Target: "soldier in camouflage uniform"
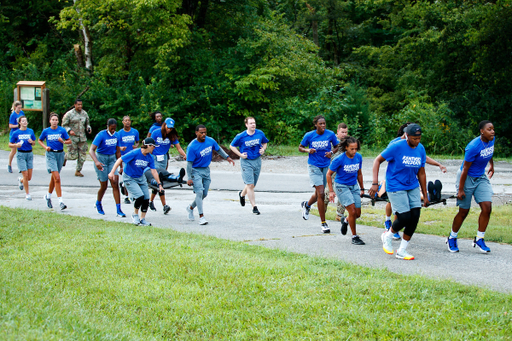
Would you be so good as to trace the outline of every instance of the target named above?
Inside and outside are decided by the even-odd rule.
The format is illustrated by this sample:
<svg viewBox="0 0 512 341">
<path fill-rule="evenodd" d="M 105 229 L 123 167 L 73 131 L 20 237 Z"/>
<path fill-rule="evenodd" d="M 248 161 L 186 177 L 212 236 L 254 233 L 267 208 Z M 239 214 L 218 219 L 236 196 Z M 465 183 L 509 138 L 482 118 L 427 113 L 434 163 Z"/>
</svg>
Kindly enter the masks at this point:
<svg viewBox="0 0 512 341">
<path fill-rule="evenodd" d="M 337 130 L 337 136 L 340 141 L 344 140 L 348 135 L 348 126 L 344 123 L 339 123 Z M 336 220 L 341 221 L 344 216 L 345 208 L 338 199 L 337 206 L 337 211 Z M 327 185 L 325 188 L 325 193 L 324 204 L 325 210 L 327 213 L 327 209 L 329 201 L 329 189 Z M 338 156 L 344 152 L 339 149 L 337 152 L 332 154 L 331 158 L 331 162 Z M 333 182 L 334 187 L 335 172 L 332 176 Z"/>
<path fill-rule="evenodd" d="M 81 99 L 77 99 L 74 104 L 75 108 L 69 111 L 63 116 L 62 127 L 64 127 L 68 133 L 72 142 L 72 144 L 68 146 L 68 151 L 66 155 L 66 160 L 77 160 L 75 176 L 83 177 L 82 170 L 88 150 L 86 133 L 91 134 L 91 128 L 89 118 L 87 112 L 82 109 L 83 104 Z"/>
</svg>

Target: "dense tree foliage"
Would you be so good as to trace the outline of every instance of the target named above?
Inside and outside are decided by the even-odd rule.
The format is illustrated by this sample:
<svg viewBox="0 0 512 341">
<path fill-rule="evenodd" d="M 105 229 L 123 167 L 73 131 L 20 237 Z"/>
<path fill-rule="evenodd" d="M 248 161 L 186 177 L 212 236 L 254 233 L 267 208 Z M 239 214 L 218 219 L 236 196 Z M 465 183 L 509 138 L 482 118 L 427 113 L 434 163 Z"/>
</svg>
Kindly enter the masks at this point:
<svg viewBox="0 0 512 341">
<path fill-rule="evenodd" d="M 46 80 L 51 90 L 51 109 L 62 114 L 88 85 L 89 89 L 82 97 L 96 129 L 101 129 L 108 117 L 132 116 L 136 127 L 143 131 L 150 125 L 148 112 L 160 110 L 177 120 L 179 130 L 187 142 L 192 138 L 192 127 L 199 123 L 207 124 L 211 135 L 221 140 L 229 140 L 243 127 L 242 118 L 248 115 L 255 116 L 259 125 L 275 143 L 297 143 L 306 131 L 312 129 L 311 119 L 318 114 L 326 115 L 330 129 L 344 120 L 350 125 L 350 131 L 366 144 L 382 148 L 395 134 L 398 126 L 405 121 L 418 121 L 424 128 L 424 144 L 431 153 L 459 153 L 475 134 L 479 120 L 490 119 L 495 123 L 498 139 L 496 150 L 502 155 L 512 155 L 511 120 L 507 119 L 512 103 L 512 65 L 512 12 L 511 1 L 485 1 L 325 0 L 60 0 L 7 0 L 0 3 L 0 40 L 3 52 L 0 56 L 0 104 L 4 126 L 12 100 L 12 89 L 18 80 Z M 84 62 L 88 57 L 92 67 Z"/>
</svg>

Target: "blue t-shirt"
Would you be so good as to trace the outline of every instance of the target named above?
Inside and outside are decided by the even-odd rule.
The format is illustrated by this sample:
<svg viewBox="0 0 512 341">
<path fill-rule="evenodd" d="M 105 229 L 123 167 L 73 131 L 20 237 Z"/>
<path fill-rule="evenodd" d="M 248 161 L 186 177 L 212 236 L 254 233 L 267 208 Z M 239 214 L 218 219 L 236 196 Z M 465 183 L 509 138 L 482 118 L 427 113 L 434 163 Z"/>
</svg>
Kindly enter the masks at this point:
<svg viewBox="0 0 512 341">
<path fill-rule="evenodd" d="M 117 132 L 119 140 L 119 146 L 122 147 L 126 147 L 126 150 L 122 151 L 121 150 L 121 155 L 123 155 L 127 153 L 132 150 L 133 150 L 133 146 L 135 142 L 139 141 L 139 133 L 136 129 L 132 128 L 127 132 L 123 129 Z"/>
<path fill-rule="evenodd" d="M 96 152 L 101 154 L 108 155 L 112 155 L 116 154 L 118 144 L 119 146 L 117 131 L 112 136 L 106 129 L 99 132 L 96 136 L 93 141 L 93 145 L 97 146 Z"/>
<path fill-rule="evenodd" d="M 63 150 L 63 144 L 57 140 L 61 137 L 64 141 L 70 138 L 66 130 L 66 129 L 58 125 L 57 128 L 53 129 L 49 127 L 43 130 L 38 140 L 44 141 L 46 138 L 46 143 L 48 147 L 55 151 L 58 150 Z"/>
<path fill-rule="evenodd" d="M 401 140 L 403 139 L 400 137 L 396 137 L 395 139 L 391 140 L 387 147 L 388 147 L 392 144 Z"/>
<path fill-rule="evenodd" d="M 167 153 L 169 151 L 171 144 L 179 144 L 179 140 L 177 139 L 173 141 L 171 141 L 168 137 L 164 139 L 162 137 L 162 133 L 161 129 L 155 129 L 151 135 L 151 136 L 159 147 L 156 147 L 153 152 L 153 155 L 163 155 Z"/>
<path fill-rule="evenodd" d="M 420 168 L 425 166 L 426 158 L 426 151 L 421 143 L 415 148 L 411 148 L 405 139 L 392 144 L 384 150 L 381 154 L 388 162 L 386 174 L 386 190 L 389 192 L 393 192 L 417 188 L 419 185 L 417 174 Z"/>
<path fill-rule="evenodd" d="M 231 146 L 239 147 L 241 153 L 247 152 L 247 159 L 253 160 L 261 156 L 260 155 L 259 151 L 263 144 L 269 142 L 264 133 L 260 130 L 256 129 L 254 134 L 250 135 L 245 131 L 236 135 L 236 136 L 231 143 Z"/>
<path fill-rule="evenodd" d="M 156 169 L 152 155 L 149 153 L 146 155 L 143 154 L 140 148 L 128 152 L 121 157 L 125 163 L 124 172 L 129 176 L 133 178 L 139 178 L 144 174 L 144 170 L 148 167 L 152 169 Z"/>
<path fill-rule="evenodd" d="M 205 141 L 201 143 L 196 138 L 188 145 L 187 150 L 187 162 L 193 162 L 192 168 L 202 168 L 207 167 L 210 165 L 212 158 L 212 149 L 218 151 L 220 148 L 216 141 L 209 137 L 207 135 Z"/>
<path fill-rule="evenodd" d="M 361 154 L 357 153 L 355 155 L 352 159 L 347 156 L 345 152 L 334 159 L 329 167 L 330 171 L 336 172 L 335 182 L 338 183 L 349 186 L 352 186 L 356 184 L 359 171 L 362 167 L 362 162 L 363 160 Z"/>
<path fill-rule="evenodd" d="M 13 111 L 10 116 L 9 120 L 9 124 L 17 125 L 18 124 L 18 120 L 20 117 L 25 116 L 24 112 L 22 111 L 21 110 L 19 114 L 15 114 L 17 113 Z M 10 133 L 11 134 L 15 131 L 19 129 L 18 127 L 14 128 L 11 128 Z"/>
<path fill-rule="evenodd" d="M 151 134 L 156 130 L 161 129 L 162 124 L 153 123 L 153 124 L 150 128 L 149 130 L 149 134 Z"/>
<path fill-rule="evenodd" d="M 475 177 L 479 177 L 485 174 L 485 170 L 488 163 L 493 157 L 494 147 L 495 138 L 487 143 L 483 142 L 480 137 L 476 137 L 466 146 L 465 151 L 464 161 L 472 163 L 468 171 L 468 176 Z M 460 169 L 463 170 L 463 164 Z"/>
<path fill-rule="evenodd" d="M 23 130 L 19 129 L 13 132 L 11 136 L 10 137 L 10 143 L 14 143 L 23 142 L 22 146 L 18 148 L 18 150 L 27 151 L 32 151 L 32 146 L 28 141 L 30 138 L 32 141 L 36 141 L 36 138 L 33 130 L 29 128 L 25 129 L 27 130 Z"/>
<path fill-rule="evenodd" d="M 300 144 L 305 147 L 313 148 L 317 151 L 313 154 L 309 154 L 308 163 L 309 164 L 316 166 L 320 168 L 328 167 L 330 163 L 330 158 L 325 156 L 325 153 L 331 152 L 331 144 L 335 146 L 338 144 L 338 140 L 334 132 L 330 130 L 326 129 L 322 135 L 317 134 L 316 130 L 306 133 L 302 140 Z"/>
</svg>

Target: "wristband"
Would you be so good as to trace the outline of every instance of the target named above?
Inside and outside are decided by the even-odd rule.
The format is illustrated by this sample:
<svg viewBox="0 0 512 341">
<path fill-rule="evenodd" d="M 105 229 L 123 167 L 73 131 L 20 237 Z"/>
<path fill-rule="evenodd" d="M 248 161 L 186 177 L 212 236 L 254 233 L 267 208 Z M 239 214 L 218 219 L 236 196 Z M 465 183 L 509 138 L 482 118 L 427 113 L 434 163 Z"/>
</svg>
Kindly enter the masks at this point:
<svg viewBox="0 0 512 341">
<path fill-rule="evenodd" d="M 372 183 L 372 186 L 377 185 L 378 186 L 380 184 L 376 183 Z"/>
</svg>

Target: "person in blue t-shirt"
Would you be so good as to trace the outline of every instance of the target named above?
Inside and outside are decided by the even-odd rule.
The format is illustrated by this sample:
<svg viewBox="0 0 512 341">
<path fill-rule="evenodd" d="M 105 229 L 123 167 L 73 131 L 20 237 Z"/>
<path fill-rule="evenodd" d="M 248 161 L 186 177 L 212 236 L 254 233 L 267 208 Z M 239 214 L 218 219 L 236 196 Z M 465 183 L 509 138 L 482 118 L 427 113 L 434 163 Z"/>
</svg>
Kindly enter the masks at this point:
<svg viewBox="0 0 512 341">
<path fill-rule="evenodd" d="M 339 145 L 340 150 L 344 152 L 333 160 L 330 166 L 326 177 L 330 192 L 329 196 L 330 202 L 334 202 L 335 195 L 349 213 L 347 220 L 352 233 L 352 244 L 357 245 L 366 245 L 356 233 L 356 219 L 361 216 L 361 196 L 364 192 L 362 169 L 362 156 L 356 151 L 360 151 L 360 143 L 355 137 L 346 137 Z M 344 236 L 347 232 L 347 224 L 342 224 L 341 232 Z M 336 172 L 335 183 L 335 191 L 334 193 L 332 176 Z"/>
<path fill-rule="evenodd" d="M 107 122 L 107 129 L 100 131 L 94 139 L 89 150 L 89 153 L 95 164 L 95 169 L 100 185 L 100 189 L 98 190 L 97 199 L 95 206 L 99 214 L 105 215 L 102 205 L 102 199 L 107 189 L 109 177 L 108 176 L 111 170 L 121 154 L 118 135 L 116 131 L 117 127 L 117 121 L 111 117 Z M 110 180 L 116 205 L 117 216 L 125 218 L 126 216 L 121 209 L 119 185 L 118 187 L 119 177 L 117 172 L 116 177 Z M 121 173 L 123 169 L 121 164 Z"/>
<path fill-rule="evenodd" d="M 51 175 L 48 192 L 44 197 L 48 208 L 52 209 L 53 207 L 51 200 L 51 196 L 55 188 L 61 210 L 67 209 L 67 206 L 63 203 L 62 194 L 60 172 L 63 166 L 65 158 L 64 148 L 64 144 L 71 144 L 72 142 L 65 128 L 59 126 L 59 115 L 53 112 L 50 115 L 50 127 L 43 130 L 38 140 L 39 145 L 46 150 L 46 155 L 45 153 L 47 172 Z M 46 145 L 42 142 L 46 140 Z"/>
<path fill-rule="evenodd" d="M 479 123 L 480 136 L 476 137 L 466 146 L 465 151 L 464 161 L 457 173 L 456 187 L 457 191 L 457 203 L 459 210 L 453 221 L 451 232 L 446 242 L 450 252 L 458 252 L 457 237 L 461 227 L 470 210 L 472 197 L 475 201 L 480 206 L 481 210 L 478 221 L 478 228 L 477 235 L 473 241 L 473 247 L 478 246 L 481 252 L 486 253 L 490 252 L 490 248 L 485 244 L 484 237 L 490 218 L 492 207 L 492 200 L 493 190 L 489 178 L 492 178 L 494 171 L 493 156 L 495 139 L 495 130 L 492 122 L 485 120 Z M 490 165 L 486 176 L 486 168 L 488 164 Z"/>
<path fill-rule="evenodd" d="M 34 146 L 36 142 L 36 138 L 33 130 L 28 127 L 28 122 L 27 117 L 23 116 L 18 119 L 18 124 L 19 128 L 11 134 L 9 142 L 9 147 L 13 148 L 17 148 L 17 160 L 18 170 L 22 173 L 22 177 L 18 177 L 18 185 L 21 190 L 25 189 L 27 200 L 32 200 L 29 190 L 29 182 L 32 178 L 33 164 L 33 159 L 32 146 Z"/>
<path fill-rule="evenodd" d="M 129 116 L 124 116 L 122 121 L 123 125 L 123 129 L 119 130 L 118 133 L 121 155 L 123 155 L 138 147 L 139 141 L 139 133 L 136 129 L 131 127 L 131 120 Z M 129 198 L 125 196 L 124 203 L 129 204 L 131 203 Z"/>
<path fill-rule="evenodd" d="M 145 169 L 149 167 L 159 187 L 159 190 L 164 190 L 160 181 L 159 176 L 155 168 L 155 164 L 151 154 L 154 150 L 158 146 L 153 138 L 150 137 L 143 140 L 141 148 L 133 150 L 125 154 L 117 160 L 108 174 L 108 178 L 112 181 L 117 181 L 117 177 L 116 172 L 117 168 L 125 164 L 123 175 L 123 183 L 134 203 L 134 212 L 132 215 L 132 220 L 135 225 L 151 226 L 151 223 L 147 222 L 145 218 L 149 205 L 149 193 L 147 181 L 144 173 Z M 139 217 L 139 208 L 141 212 Z"/>
<path fill-rule="evenodd" d="M 215 140 L 207 136 L 207 128 L 203 125 L 198 125 L 195 129 L 196 138 L 187 146 L 187 175 L 188 177 L 187 186 L 193 186 L 194 192 L 196 196 L 194 201 L 185 208 L 188 214 L 188 219 L 192 221 L 195 220 L 193 210 L 197 206 L 200 219 L 198 224 L 203 225 L 208 224 L 203 212 L 203 199 L 207 196 L 209 188 L 211 182 L 209 166 L 212 160 L 213 151 L 215 150 L 222 157 L 234 166 L 234 162 L 218 144 Z"/>
<path fill-rule="evenodd" d="M 240 163 L 242 172 L 242 176 L 245 186 L 243 190 L 238 193 L 241 206 L 245 206 L 245 195 L 247 195 L 253 208 L 253 213 L 259 215 L 260 213 L 256 205 L 254 189 L 257 183 L 261 169 L 261 155 L 263 155 L 267 147 L 269 141 L 261 130 L 256 129 L 256 123 L 254 117 L 246 117 L 245 122 L 247 130 L 237 135 L 230 144 L 230 148 L 234 153 L 240 157 Z M 240 148 L 240 151 L 236 148 Z"/>
<path fill-rule="evenodd" d="M 146 137 L 150 137 L 154 130 L 161 128 L 161 127 L 163 123 L 163 116 L 161 112 L 157 111 L 151 113 L 150 116 L 154 122 L 150 128 L 148 133 Z"/>
<path fill-rule="evenodd" d="M 13 132 L 19 129 L 18 123 L 18 119 L 23 116 L 25 116 L 23 111 L 21 110 L 22 108 L 22 103 L 19 101 L 15 101 L 12 106 L 11 110 L 12 112 L 9 119 L 10 136 L 11 136 Z M 8 161 L 8 172 L 12 174 L 12 161 L 16 152 L 16 147 L 12 148 L 11 149 Z"/>
<path fill-rule="evenodd" d="M 369 192 L 370 197 L 377 193 L 379 184 L 378 178 L 380 163 L 388 161 L 386 176 L 386 191 L 394 212 L 397 217 L 389 231 L 382 235 L 383 249 L 388 254 L 393 254 L 392 238 L 394 234 L 405 228 L 400 247 L 395 254 L 397 258 L 413 261 L 414 257 L 407 252 L 407 246 L 416 228 L 420 217 L 421 201 L 420 186 L 424 199 L 424 207 L 428 206 L 429 202 L 427 194 L 425 169 L 426 157 L 425 149 L 421 143 L 421 127 L 416 124 L 410 124 L 405 129 L 405 139 L 391 144 L 375 159 L 373 166 L 373 182 Z"/>
<path fill-rule="evenodd" d="M 175 121 L 171 118 L 166 118 L 160 129 L 154 129 L 150 136 L 155 140 L 158 147 L 156 147 L 152 154 L 155 162 L 155 167 L 158 169 L 162 168 L 167 170 L 169 157 L 169 149 L 174 145 L 182 157 L 186 160 L 186 155 L 179 142 L 179 137 L 175 128 Z M 167 214 L 171 208 L 166 204 L 165 195 L 165 191 L 158 192 L 163 208 L 164 214 Z M 156 207 L 154 205 L 154 198 L 156 197 L 157 191 L 152 189 L 149 205 L 149 207 L 152 211 L 156 211 Z"/>
<path fill-rule="evenodd" d="M 302 212 L 302 216 L 304 220 L 309 219 L 309 212 L 312 205 L 317 202 L 319 213 L 321 220 L 322 233 L 330 233 L 330 230 L 325 220 L 325 212 L 324 201 L 326 181 L 326 176 L 332 154 L 337 152 L 338 141 L 336 135 L 333 131 L 326 129 L 326 121 L 323 115 L 318 115 L 313 119 L 313 123 L 316 129 L 305 134 L 299 146 L 299 151 L 305 153 L 309 153 L 308 162 L 308 170 L 311 186 L 315 188 L 315 192 L 308 201 L 301 202 Z"/>
</svg>

